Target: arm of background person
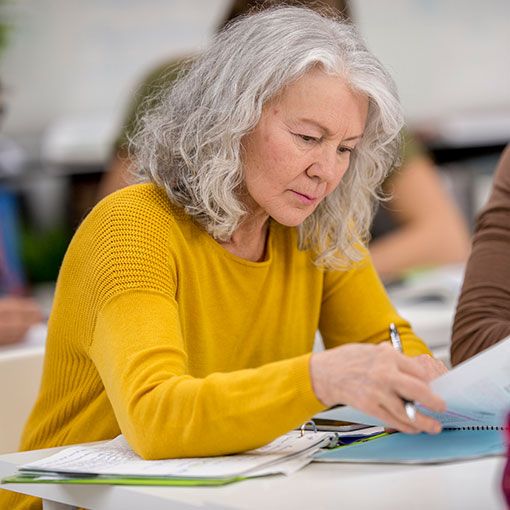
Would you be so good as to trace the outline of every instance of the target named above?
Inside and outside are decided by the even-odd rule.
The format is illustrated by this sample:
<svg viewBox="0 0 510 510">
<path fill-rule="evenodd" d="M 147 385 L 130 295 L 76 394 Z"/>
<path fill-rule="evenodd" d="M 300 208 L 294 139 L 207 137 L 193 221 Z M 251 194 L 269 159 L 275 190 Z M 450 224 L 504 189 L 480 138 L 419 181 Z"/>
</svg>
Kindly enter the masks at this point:
<svg viewBox="0 0 510 510">
<path fill-rule="evenodd" d="M 434 164 L 426 155 L 418 155 L 409 160 L 399 171 L 389 178 L 384 190 L 393 196 L 385 206 L 398 225 L 396 230 L 373 241 L 370 245 L 370 250 L 375 267 L 384 281 L 390 281 L 399 277 L 406 271 L 418 266 L 447 264 L 465 262 L 469 253 L 469 232 L 463 216 L 444 186 Z"/>
<path fill-rule="evenodd" d="M 452 334 L 451 358 L 453 366 L 498 342 L 510 334 L 510 145 L 504 152 L 495 173 L 493 188 L 488 202 L 477 218 L 472 250 L 467 266 L 464 283 L 458 305 Z"/>
<path fill-rule="evenodd" d="M 103 175 L 99 184 L 97 198 L 97 200 L 100 200 L 109 194 L 122 188 L 134 182 L 134 176 L 132 166 L 132 162 L 129 158 L 126 151 L 116 150 L 107 169 Z"/>
<path fill-rule="evenodd" d="M 43 315 L 37 303 L 32 298 L 7 296 L 0 298 L 0 346 L 21 341 L 31 326 L 43 320 Z"/>
</svg>

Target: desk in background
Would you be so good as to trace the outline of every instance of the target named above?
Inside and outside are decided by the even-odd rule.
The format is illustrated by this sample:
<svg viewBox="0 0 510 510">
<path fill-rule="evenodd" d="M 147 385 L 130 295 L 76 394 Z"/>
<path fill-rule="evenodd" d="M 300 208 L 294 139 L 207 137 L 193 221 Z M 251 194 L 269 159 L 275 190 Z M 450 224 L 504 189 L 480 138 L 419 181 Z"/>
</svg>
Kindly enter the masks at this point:
<svg viewBox="0 0 510 510">
<path fill-rule="evenodd" d="M 2 484 L 0 488 L 6 488 L 57 502 L 54 506 L 46 504 L 45 509 L 64 510 L 70 508 L 62 505 L 80 506 L 94 510 L 132 510 L 149 509 L 153 510 L 192 509 L 287 510 L 333 509 L 424 510 L 440 509 L 487 510 L 504 510 L 506 507 L 501 490 L 501 478 L 505 460 L 502 456 L 433 466 L 354 464 L 326 464 L 314 463 L 290 476 L 279 475 L 247 480 L 222 487 L 163 487 L 37 484 Z M 0 456 L 0 478 L 14 474 L 19 465 L 36 460 L 61 449 L 60 448 L 19 453 Z"/>
<path fill-rule="evenodd" d="M 454 320 L 456 307 L 464 276 L 464 265 L 450 265 L 415 273 L 399 284 L 388 286 L 388 295 L 401 316 L 409 321 L 415 333 L 426 342 L 435 357 L 441 360 L 450 368 L 450 355 L 451 333 Z"/>
</svg>

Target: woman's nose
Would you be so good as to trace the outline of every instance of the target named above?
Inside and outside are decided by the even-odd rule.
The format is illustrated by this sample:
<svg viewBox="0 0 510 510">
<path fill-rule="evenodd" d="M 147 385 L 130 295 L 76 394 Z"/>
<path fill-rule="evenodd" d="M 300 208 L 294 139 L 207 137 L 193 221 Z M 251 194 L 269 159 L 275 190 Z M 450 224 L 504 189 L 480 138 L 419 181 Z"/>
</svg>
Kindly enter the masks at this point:
<svg viewBox="0 0 510 510">
<path fill-rule="evenodd" d="M 313 163 L 309 167 L 307 171 L 307 175 L 312 178 L 316 178 L 328 182 L 340 180 L 347 168 L 349 161 L 349 155 L 347 154 L 343 156 L 339 154 L 336 148 L 333 149 L 329 148 L 320 151 L 317 155 Z"/>
</svg>

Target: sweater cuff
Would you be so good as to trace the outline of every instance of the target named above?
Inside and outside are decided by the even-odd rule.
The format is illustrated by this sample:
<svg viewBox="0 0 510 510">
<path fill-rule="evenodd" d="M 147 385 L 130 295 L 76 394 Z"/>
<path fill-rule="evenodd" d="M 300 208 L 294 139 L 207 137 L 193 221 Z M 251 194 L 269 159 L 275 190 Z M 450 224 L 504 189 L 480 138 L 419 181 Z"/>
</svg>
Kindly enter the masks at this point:
<svg viewBox="0 0 510 510">
<path fill-rule="evenodd" d="M 310 360 L 313 353 L 307 353 L 307 354 L 297 357 L 293 366 L 293 374 L 297 390 L 300 397 L 300 403 L 307 412 L 310 417 L 328 408 L 319 401 L 312 389 L 310 370 Z"/>
</svg>

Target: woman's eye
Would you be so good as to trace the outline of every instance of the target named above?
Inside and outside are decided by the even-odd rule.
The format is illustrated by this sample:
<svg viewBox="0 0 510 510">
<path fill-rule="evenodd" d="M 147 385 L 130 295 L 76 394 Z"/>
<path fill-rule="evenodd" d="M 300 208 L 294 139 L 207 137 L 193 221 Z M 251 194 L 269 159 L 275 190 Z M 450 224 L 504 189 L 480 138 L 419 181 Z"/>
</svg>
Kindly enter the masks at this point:
<svg viewBox="0 0 510 510">
<path fill-rule="evenodd" d="M 299 135 L 304 141 L 308 142 L 312 142 L 317 141 L 317 138 L 307 135 Z"/>
<path fill-rule="evenodd" d="M 341 146 L 337 148 L 338 152 L 344 154 L 344 153 L 348 153 L 352 152 L 353 149 L 351 147 Z"/>
</svg>

